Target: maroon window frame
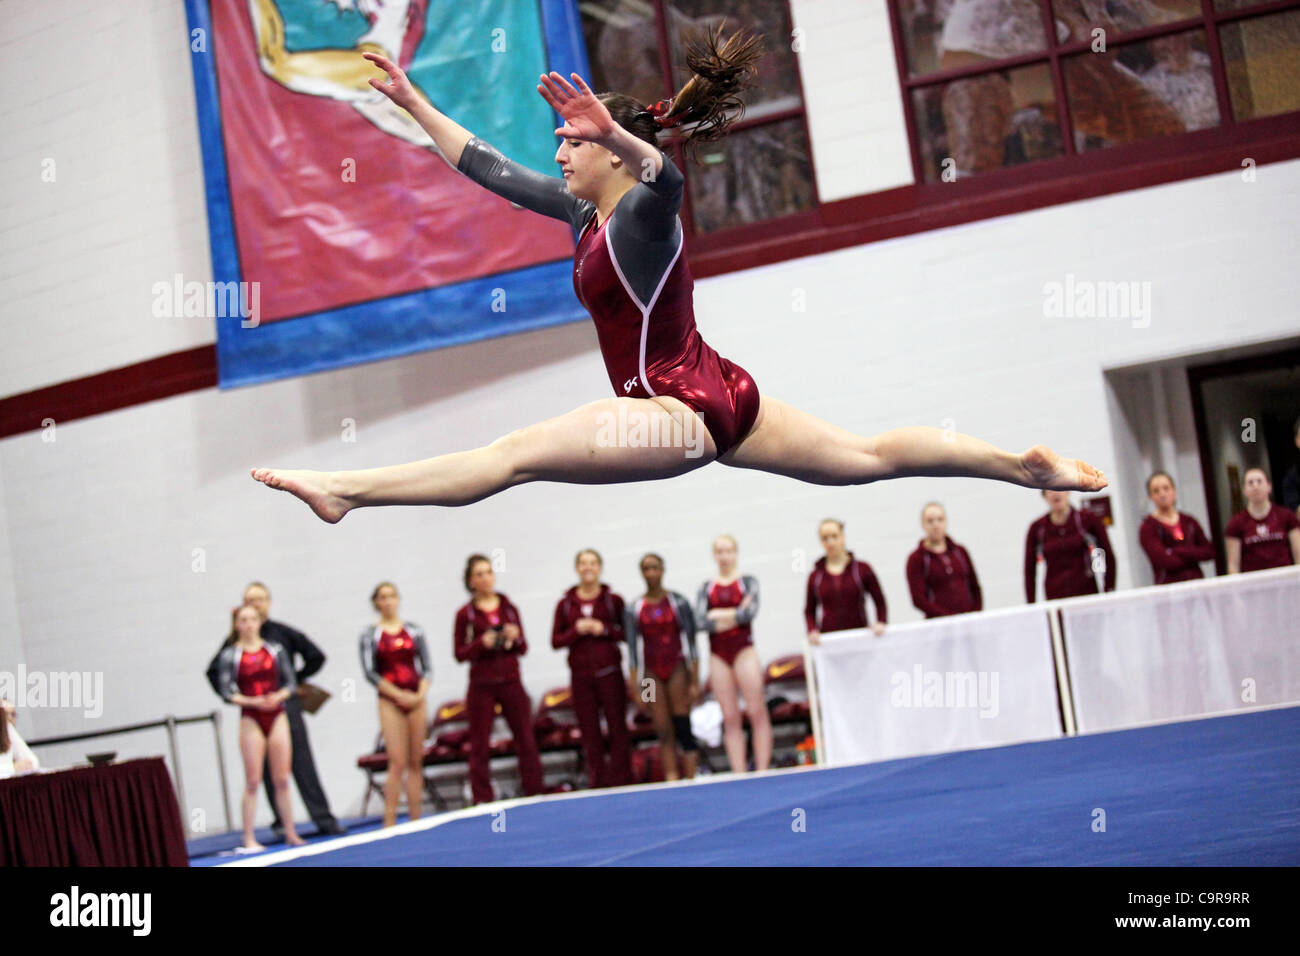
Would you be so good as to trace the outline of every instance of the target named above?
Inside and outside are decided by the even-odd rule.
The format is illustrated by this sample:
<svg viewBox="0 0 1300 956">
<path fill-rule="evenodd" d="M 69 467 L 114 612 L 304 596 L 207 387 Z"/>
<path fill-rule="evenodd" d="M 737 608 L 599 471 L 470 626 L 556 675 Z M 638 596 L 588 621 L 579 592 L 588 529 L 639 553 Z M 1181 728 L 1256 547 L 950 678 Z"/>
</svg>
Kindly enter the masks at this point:
<svg viewBox="0 0 1300 956">
<path fill-rule="evenodd" d="M 818 190 L 801 73 L 795 69 L 795 86 L 800 102 L 799 106 L 769 113 L 757 118 L 747 116 L 734 123 L 727 135 L 795 119 L 800 120 L 808 147 L 809 168 L 812 173 L 812 206 L 808 210 L 745 225 L 720 229 L 704 234 L 697 233 L 692 208 L 692 170 L 685 154 L 680 133 L 670 129 L 660 141 L 664 151 L 669 152 L 687 180 L 681 213 L 688 255 L 733 249 L 743 249 L 774 234 L 786 234 L 808 228 L 817 222 L 816 210 L 821 204 Z M 667 0 L 645 0 L 654 9 L 661 86 L 666 97 L 677 91 L 671 60 L 671 47 L 664 7 Z M 766 42 L 788 42 L 794 25 L 789 0 L 782 0 L 780 6 L 784 15 L 785 34 L 781 38 L 765 37 Z M 792 52 L 797 66 L 800 55 L 797 50 Z M 692 268 L 696 275 L 711 273 Z M 718 12 L 727 13 L 725 3 Z"/>
<path fill-rule="evenodd" d="M 1276 0 L 1241 9 L 1216 12 L 1212 0 L 1200 0 L 1201 15 L 1120 33 L 1106 31 L 1106 53 L 1132 43 L 1199 29 L 1205 31 L 1220 118 L 1217 126 L 1173 136 L 1152 138 L 1080 153 L 1076 151 L 1067 90 L 1061 61 L 1091 50 L 1091 38 L 1057 42 L 1051 0 L 1038 0 L 1044 24 L 1046 46 L 1042 51 L 914 76 L 909 75 L 906 46 L 898 0 L 887 0 L 915 182 L 927 201 L 938 202 L 953 198 L 954 186 L 964 196 L 995 191 L 1015 182 L 1040 182 L 1068 177 L 1109 174 L 1147 160 L 1212 153 L 1224 147 L 1240 147 L 1256 141 L 1265 143 L 1279 136 L 1293 136 L 1300 128 L 1300 111 L 1256 119 L 1238 120 L 1233 113 L 1219 39 L 1220 26 L 1300 8 L 1300 0 Z M 1051 73 L 1064 155 L 992 170 L 949 183 L 926 183 L 912 92 L 954 80 L 1035 64 L 1048 64 Z"/>
</svg>

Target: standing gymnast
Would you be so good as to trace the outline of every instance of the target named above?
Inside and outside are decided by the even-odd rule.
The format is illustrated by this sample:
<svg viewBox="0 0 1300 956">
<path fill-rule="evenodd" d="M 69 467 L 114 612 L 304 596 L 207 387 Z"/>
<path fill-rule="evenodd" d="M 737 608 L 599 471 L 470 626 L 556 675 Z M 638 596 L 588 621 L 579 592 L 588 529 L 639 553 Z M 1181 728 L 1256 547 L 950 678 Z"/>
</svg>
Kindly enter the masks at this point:
<svg viewBox="0 0 1300 956">
<path fill-rule="evenodd" d="M 869 626 L 877 637 L 883 635 L 887 621 L 887 605 L 877 577 L 869 564 L 856 558 L 852 552 L 846 550 L 843 521 L 827 518 L 819 525 L 819 538 L 825 550 L 824 556 L 817 561 L 807 583 L 804 614 L 808 640 L 812 644 L 819 645 L 821 633 L 868 627 L 865 599 L 868 594 L 872 597 L 876 612 L 876 621 Z"/>
<path fill-rule="evenodd" d="M 1139 529 L 1139 541 L 1151 564 L 1155 583 L 1159 585 L 1203 578 L 1200 562 L 1213 560 L 1215 555 L 1212 544 L 1195 518 L 1178 510 L 1176 490 L 1172 477 L 1163 471 L 1157 471 L 1150 476 L 1147 482 L 1148 495 L 1157 510 L 1144 519 Z"/>
<path fill-rule="evenodd" d="M 766 705 L 763 670 L 752 641 L 751 623 L 759 611 L 759 591 L 757 579 L 749 575 L 740 575 L 737 566 L 738 545 L 731 535 L 721 535 L 713 543 L 713 554 L 718 567 L 718 575 L 701 586 L 697 598 L 696 615 L 699 626 L 709 634 L 710 648 L 709 684 L 723 712 L 724 744 L 732 770 L 740 772 L 747 768 L 745 734 L 737 697 L 743 697 L 752 735 L 755 770 L 768 769 L 772 751 L 772 729 Z"/>
<path fill-rule="evenodd" d="M 284 703 L 296 689 L 296 678 L 288 653 L 277 644 L 263 641 L 260 634 L 263 619 L 257 608 L 247 604 L 233 611 L 231 633 L 218 658 L 218 683 L 220 696 L 227 702 L 241 707 L 239 730 L 240 748 L 246 775 L 246 783 L 242 797 L 243 849 L 250 852 L 265 849 L 254 837 L 254 824 L 258 789 L 261 785 L 264 759 L 269 764 L 276 804 L 288 844 L 296 846 L 306 843 L 296 833 L 288 784 L 291 761 L 291 741 Z"/>
<path fill-rule="evenodd" d="M 580 731 L 590 788 L 626 785 L 630 779 L 630 738 L 627 723 L 627 691 L 622 672 L 622 660 L 619 646 L 624 640 L 624 600 L 599 580 L 604 562 L 594 549 L 583 549 L 574 560 L 580 583 L 570 588 L 556 605 L 551 643 L 555 649 L 568 648 L 568 662 L 571 672 L 571 696 Z M 607 759 L 600 718 L 603 712 L 609 743 Z"/>
<path fill-rule="evenodd" d="M 947 535 L 946 510 L 939 502 L 929 502 L 923 508 L 921 522 L 926 534 L 906 562 L 906 574 L 913 603 L 928 619 L 982 610 L 982 591 L 970 556 L 966 549 Z"/>
<path fill-rule="evenodd" d="M 823 421 L 768 395 L 761 396 L 751 376 L 706 345 L 696 327 L 682 225 L 678 217 L 685 183 L 682 174 L 656 143 L 662 128 L 682 126 L 687 145 L 720 137 L 744 110 L 738 93 L 752 84 L 761 42 L 740 32 L 723 41 L 721 30 L 688 48 L 686 62 L 693 75 L 674 99 L 648 107 L 622 94 L 595 95 L 577 74 L 543 76 L 537 90 L 563 118 L 556 158 L 563 178 L 545 176 L 511 161 L 426 102 L 396 63 L 374 52 L 362 54 L 388 74 L 388 83 L 372 78 L 369 83 L 414 116 L 449 163 L 477 183 L 524 208 L 570 223 L 579 233 L 574 265 L 575 291 L 594 320 L 607 373 L 616 395 L 508 434 L 484 447 L 389 467 L 340 473 L 252 468 L 252 478 L 302 498 L 322 520 L 337 522 L 353 508 L 389 505 L 464 506 L 519 484 L 541 480 L 591 485 L 674 477 L 716 460 L 733 467 L 761 470 L 823 485 L 853 485 L 902 476 L 973 476 L 1000 480 L 1031 487 L 1094 491 L 1107 486 L 1103 473 L 1080 460 L 1063 458 L 1040 444 L 1016 455 L 977 439 L 931 427 L 901 427 L 868 439 Z M 610 421 L 636 422 L 651 434 L 699 434 L 686 453 L 669 443 L 601 442 L 602 426 Z"/>
<path fill-rule="evenodd" d="M 456 614 L 453 637 L 456 660 L 471 663 L 466 702 L 469 719 L 469 776 L 474 803 L 486 803 L 494 798 L 490 767 L 490 743 L 497 705 L 510 728 L 514 741 L 523 794 L 533 795 L 543 792 L 543 774 L 532 720 L 531 703 L 520 679 L 519 658 L 528 651 L 519 611 L 505 595 L 495 591 L 495 578 L 491 560 L 477 553 L 468 557 L 463 580 L 472 597 Z"/>
<path fill-rule="evenodd" d="M 696 624 L 689 600 L 678 592 L 665 590 L 662 585 L 664 562 L 658 554 L 648 553 L 641 558 L 640 568 L 647 590 L 627 611 L 626 631 L 630 663 L 629 686 L 638 709 L 649 714 L 660 743 L 664 776 L 667 781 L 694 777 L 698 766 L 699 746 L 691 730 L 690 711 L 699 696 L 699 672 L 696 648 Z M 638 680 L 642 656 L 651 691 L 647 701 Z M 683 768 L 679 774 L 677 755 L 679 745 L 683 753 Z M 644 655 L 638 655 L 638 638 L 644 644 Z"/>
<path fill-rule="evenodd" d="M 405 785 L 410 820 L 420 818 L 423 798 L 423 761 L 427 722 L 426 698 L 431 676 L 425 633 L 418 625 L 404 620 L 399 614 L 400 596 L 394 584 L 384 581 L 372 591 L 371 604 L 380 615 L 378 623 L 365 629 L 359 638 L 362 667 L 366 677 L 377 689 L 380 726 L 388 762 L 384 791 L 385 803 L 384 826 L 395 825 L 400 795 Z"/>
<path fill-rule="evenodd" d="M 1263 469 L 1252 466 L 1243 477 L 1243 491 L 1247 501 L 1246 507 L 1231 518 L 1225 527 L 1224 534 L 1228 573 L 1232 574 L 1300 564 L 1300 522 L 1292 511 L 1271 502 L 1272 485 Z"/>
<path fill-rule="evenodd" d="M 1027 603 L 1036 603 L 1037 567 L 1040 562 L 1045 565 L 1044 593 L 1047 600 L 1099 593 L 1096 574 L 1102 569 L 1106 593 L 1115 590 L 1116 562 L 1104 523 L 1094 514 L 1075 509 L 1071 506 L 1068 493 L 1045 489 L 1042 493 L 1049 511 L 1031 524 L 1027 532 L 1023 570 Z"/>
</svg>

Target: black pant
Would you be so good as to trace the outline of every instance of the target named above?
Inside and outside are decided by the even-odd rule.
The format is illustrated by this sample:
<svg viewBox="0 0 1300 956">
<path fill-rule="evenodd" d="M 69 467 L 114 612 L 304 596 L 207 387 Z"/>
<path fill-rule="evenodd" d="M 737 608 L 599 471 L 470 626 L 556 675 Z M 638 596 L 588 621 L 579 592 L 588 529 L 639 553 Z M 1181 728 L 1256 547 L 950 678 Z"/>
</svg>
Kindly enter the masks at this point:
<svg viewBox="0 0 1300 956">
<path fill-rule="evenodd" d="M 299 700 L 295 695 L 285 701 L 285 709 L 289 724 L 292 746 L 292 774 L 299 793 L 313 821 L 320 828 L 336 823 L 316 772 Z M 282 826 L 275 800 L 268 759 L 263 768 L 264 785 L 273 811 L 275 828 Z"/>
</svg>

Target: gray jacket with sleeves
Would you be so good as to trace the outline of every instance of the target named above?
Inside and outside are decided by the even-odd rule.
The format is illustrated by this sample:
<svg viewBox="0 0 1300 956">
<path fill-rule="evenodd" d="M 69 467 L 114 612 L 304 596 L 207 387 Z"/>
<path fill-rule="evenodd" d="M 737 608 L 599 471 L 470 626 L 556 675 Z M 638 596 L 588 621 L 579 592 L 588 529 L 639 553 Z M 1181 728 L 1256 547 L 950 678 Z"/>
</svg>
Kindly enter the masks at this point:
<svg viewBox="0 0 1300 956">
<path fill-rule="evenodd" d="M 678 626 L 683 649 L 683 656 L 690 665 L 697 661 L 696 641 L 697 625 L 689 600 L 679 592 L 667 591 L 667 595 L 672 607 Z M 640 619 L 640 612 L 645 602 L 644 594 L 626 607 L 624 616 L 625 624 L 625 637 L 629 651 L 629 668 L 634 671 L 639 669 Z"/>
<path fill-rule="evenodd" d="M 757 579 L 750 575 L 742 575 L 739 579 L 743 596 L 740 606 L 736 610 L 737 627 L 748 625 L 757 615 L 760 604 L 759 585 Z M 708 616 L 708 594 L 715 580 L 709 579 L 702 584 L 697 595 L 696 608 L 696 616 L 699 628 L 713 634 L 717 629 Z"/>
<path fill-rule="evenodd" d="M 219 653 L 217 659 L 217 680 L 218 692 L 224 701 L 232 703 L 234 694 L 238 693 L 238 666 L 242 652 L 237 642 L 226 645 Z M 275 658 L 280 677 L 279 689 L 287 689 L 296 692 L 297 682 L 290 654 L 280 645 L 271 641 L 263 640 L 263 645 Z"/>
<path fill-rule="evenodd" d="M 372 685 L 379 686 L 380 677 L 375 664 L 375 654 L 378 643 L 382 635 L 382 626 L 377 624 L 362 631 L 359 640 L 362 669 L 367 679 Z M 416 651 L 415 668 L 420 679 L 432 677 L 432 669 L 429 659 L 425 632 L 420 626 L 408 621 L 403 621 L 403 626 L 414 642 Z"/>
<path fill-rule="evenodd" d="M 652 302 L 656 289 L 679 253 L 684 238 L 679 214 L 684 192 L 684 176 L 670 158 L 660 150 L 661 168 L 653 179 L 643 177 L 622 196 L 611 215 L 608 238 L 624 278 L 641 302 Z M 479 137 L 472 137 L 464 147 L 457 170 L 488 190 L 534 212 L 568 223 L 580 233 L 597 210 L 594 202 L 573 196 L 564 179 L 540 173 L 509 159 Z"/>
</svg>

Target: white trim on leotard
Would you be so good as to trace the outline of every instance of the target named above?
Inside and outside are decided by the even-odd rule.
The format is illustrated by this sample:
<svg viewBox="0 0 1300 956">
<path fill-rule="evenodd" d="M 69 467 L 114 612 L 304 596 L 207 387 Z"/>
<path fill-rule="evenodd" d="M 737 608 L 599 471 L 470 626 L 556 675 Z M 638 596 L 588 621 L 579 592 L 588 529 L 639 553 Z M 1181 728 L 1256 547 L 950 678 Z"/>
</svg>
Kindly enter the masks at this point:
<svg viewBox="0 0 1300 956">
<path fill-rule="evenodd" d="M 665 284 L 680 255 L 684 245 L 684 229 L 679 229 L 678 244 L 673 256 L 663 274 L 648 305 L 643 304 L 632 288 L 621 269 L 614 251 L 609 228 L 605 229 L 605 242 L 611 261 L 623 287 L 642 314 L 642 323 L 639 352 L 638 368 L 643 387 L 651 397 L 656 395 L 648 380 L 645 363 L 649 316 L 660 295 Z"/>
</svg>

